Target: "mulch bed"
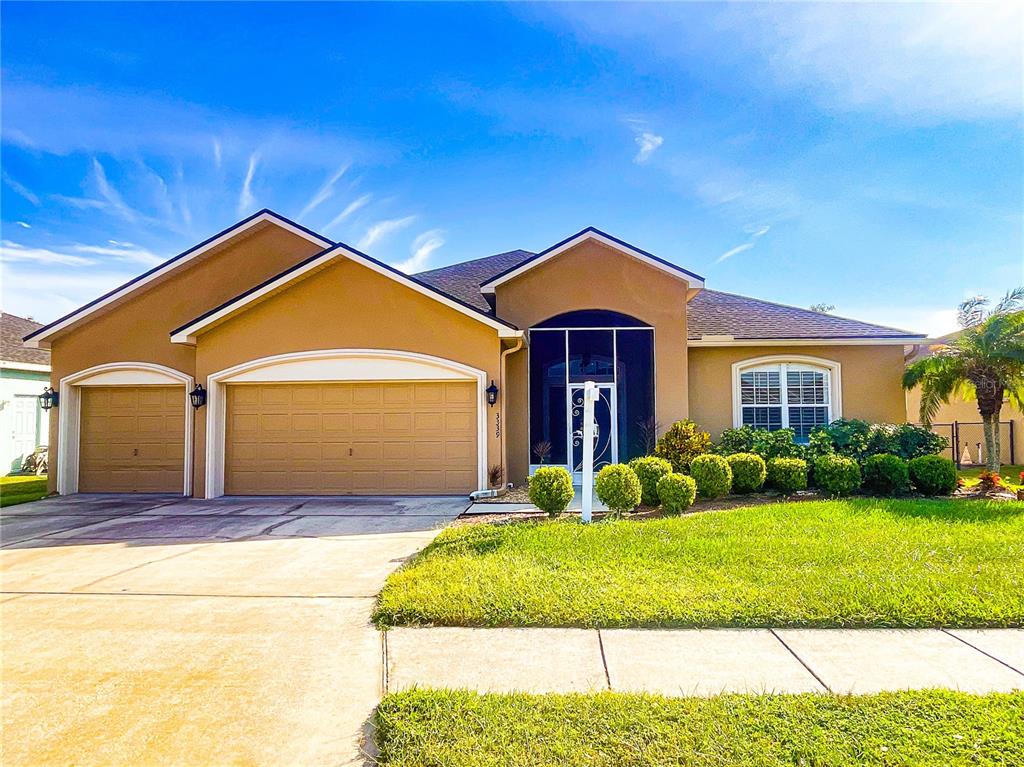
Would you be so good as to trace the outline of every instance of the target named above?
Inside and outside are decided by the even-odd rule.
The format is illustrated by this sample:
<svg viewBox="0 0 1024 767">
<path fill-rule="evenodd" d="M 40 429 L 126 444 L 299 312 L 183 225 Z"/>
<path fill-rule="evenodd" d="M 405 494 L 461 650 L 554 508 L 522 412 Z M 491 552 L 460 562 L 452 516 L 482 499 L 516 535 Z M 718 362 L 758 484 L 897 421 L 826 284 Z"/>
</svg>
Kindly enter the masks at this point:
<svg viewBox="0 0 1024 767">
<path fill-rule="evenodd" d="M 807 491 L 788 496 L 775 493 L 763 493 L 744 495 L 733 495 L 713 500 L 697 500 L 683 515 L 776 503 L 822 500 L 826 497 L 815 492 Z M 495 524 L 508 524 L 546 519 L 548 515 L 540 511 L 532 512 L 514 511 L 504 512 L 500 511 L 500 504 L 492 500 L 488 502 L 497 506 L 494 513 L 465 513 L 454 521 L 452 525 Z M 638 521 L 656 519 L 672 515 L 665 514 L 660 507 L 639 506 L 635 512 L 624 515 L 623 519 Z M 525 488 L 514 488 L 522 491 L 522 499 L 516 503 L 528 503 Z M 603 519 L 607 513 L 594 510 L 594 519 Z M 500 499 L 504 503 L 513 503 L 507 500 L 514 491 L 510 491 Z M 579 512 L 568 512 L 562 517 L 579 516 Z"/>
</svg>

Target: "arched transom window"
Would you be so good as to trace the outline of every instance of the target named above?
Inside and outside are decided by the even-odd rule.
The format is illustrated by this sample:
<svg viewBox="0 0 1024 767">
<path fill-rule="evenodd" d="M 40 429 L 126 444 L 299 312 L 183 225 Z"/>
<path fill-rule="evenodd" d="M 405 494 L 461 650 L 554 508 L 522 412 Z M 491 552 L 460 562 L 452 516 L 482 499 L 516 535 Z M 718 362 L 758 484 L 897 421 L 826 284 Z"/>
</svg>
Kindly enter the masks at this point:
<svg viewBox="0 0 1024 767">
<path fill-rule="evenodd" d="M 747 426 L 772 431 L 785 428 L 793 429 L 797 442 L 806 442 L 812 429 L 824 425 L 841 416 L 840 371 L 839 363 L 822 359 L 802 357 L 765 357 L 733 364 L 734 414 L 734 426 Z"/>
</svg>

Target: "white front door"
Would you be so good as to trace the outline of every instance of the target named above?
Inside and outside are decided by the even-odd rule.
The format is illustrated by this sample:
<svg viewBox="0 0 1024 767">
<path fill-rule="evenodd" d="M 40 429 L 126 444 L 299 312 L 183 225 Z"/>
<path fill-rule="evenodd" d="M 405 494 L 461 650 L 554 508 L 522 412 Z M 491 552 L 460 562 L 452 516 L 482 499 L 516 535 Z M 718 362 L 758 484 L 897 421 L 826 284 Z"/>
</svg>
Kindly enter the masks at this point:
<svg viewBox="0 0 1024 767">
<path fill-rule="evenodd" d="M 615 385 L 611 383 L 596 383 L 599 394 L 598 400 L 594 404 L 595 431 L 594 436 L 594 466 L 595 472 L 604 466 L 618 461 L 617 420 L 616 413 L 616 392 Z M 584 384 L 570 384 L 568 391 L 569 400 L 567 426 L 571 454 L 570 458 L 575 481 L 580 481 L 582 474 L 582 428 Z"/>
<path fill-rule="evenodd" d="M 33 452 L 38 444 L 39 435 L 40 411 L 38 397 L 29 395 L 15 395 L 12 406 L 13 410 L 11 421 L 12 465 L 6 469 L 19 469 L 24 458 Z"/>
</svg>

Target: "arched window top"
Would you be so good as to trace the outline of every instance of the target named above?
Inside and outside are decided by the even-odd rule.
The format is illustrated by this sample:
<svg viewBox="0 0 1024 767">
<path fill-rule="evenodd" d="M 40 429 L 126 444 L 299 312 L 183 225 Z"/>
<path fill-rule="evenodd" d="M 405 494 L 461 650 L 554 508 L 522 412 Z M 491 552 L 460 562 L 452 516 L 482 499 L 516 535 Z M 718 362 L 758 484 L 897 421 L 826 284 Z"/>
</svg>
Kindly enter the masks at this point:
<svg viewBox="0 0 1024 767">
<path fill-rule="evenodd" d="M 577 310 L 554 316 L 535 325 L 536 328 L 610 328 L 649 327 L 647 323 L 628 315 L 608 310 Z"/>
<path fill-rule="evenodd" d="M 840 369 L 839 362 L 808 356 L 770 356 L 739 361 L 733 364 L 733 426 L 747 426 L 769 430 L 792 428 L 797 442 L 806 442 L 812 429 L 829 423 L 842 415 Z"/>
</svg>

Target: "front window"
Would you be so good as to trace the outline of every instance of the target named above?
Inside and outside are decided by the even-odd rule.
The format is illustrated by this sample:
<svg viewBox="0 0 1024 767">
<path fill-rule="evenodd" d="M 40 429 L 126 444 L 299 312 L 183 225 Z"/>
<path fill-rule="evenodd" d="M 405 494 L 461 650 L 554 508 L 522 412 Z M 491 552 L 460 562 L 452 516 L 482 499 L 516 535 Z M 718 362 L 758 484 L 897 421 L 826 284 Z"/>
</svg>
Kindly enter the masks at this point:
<svg viewBox="0 0 1024 767">
<path fill-rule="evenodd" d="M 772 431 L 784 428 L 792 428 L 797 442 L 807 442 L 812 428 L 829 424 L 833 420 L 832 369 L 802 363 L 780 362 L 741 368 L 739 376 L 740 425 Z"/>
</svg>

